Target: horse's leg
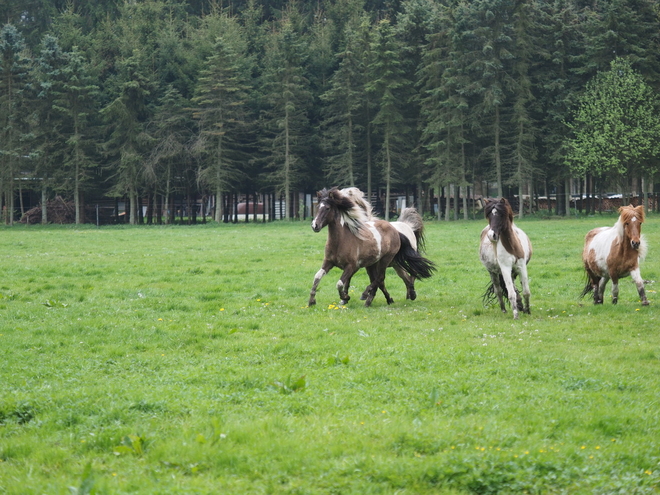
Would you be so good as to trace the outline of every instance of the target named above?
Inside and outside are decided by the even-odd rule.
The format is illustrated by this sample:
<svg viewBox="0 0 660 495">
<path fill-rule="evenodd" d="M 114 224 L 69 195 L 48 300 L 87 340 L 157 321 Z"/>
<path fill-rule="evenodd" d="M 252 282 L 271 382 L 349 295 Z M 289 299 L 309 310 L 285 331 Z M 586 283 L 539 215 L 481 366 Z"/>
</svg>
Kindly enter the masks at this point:
<svg viewBox="0 0 660 495">
<path fill-rule="evenodd" d="M 370 280 L 370 283 L 365 290 L 363 294 L 365 302 L 365 307 L 369 307 L 371 304 L 375 296 L 378 289 L 378 282 L 376 268 L 373 264 L 372 266 L 367 267 L 366 270 Z"/>
<path fill-rule="evenodd" d="M 513 319 L 518 319 L 518 314 L 519 312 L 517 304 L 517 298 L 516 289 L 513 280 L 511 270 L 506 268 L 502 270 L 502 277 L 504 280 L 506 287 L 513 314 Z"/>
<path fill-rule="evenodd" d="M 531 292 L 530 290 L 527 269 L 524 259 L 520 268 L 520 275 L 522 287 L 522 292 L 524 303 L 523 308 L 523 312 L 527 314 L 531 314 L 530 309 L 530 298 Z"/>
<path fill-rule="evenodd" d="M 394 264 L 393 267 L 398 276 L 403 280 L 406 287 L 407 291 L 406 299 L 412 300 L 416 300 L 416 292 L 414 286 L 415 278 L 413 277 L 397 264 Z"/>
<path fill-rule="evenodd" d="M 618 277 L 613 277 L 611 278 L 612 284 L 612 304 L 618 304 L 619 286 L 618 282 Z"/>
<path fill-rule="evenodd" d="M 643 306 L 649 305 L 649 301 L 648 301 L 645 293 L 644 282 L 641 276 L 640 269 L 638 267 L 630 273 L 633 280 L 636 285 L 639 296 L 642 302 Z"/>
<path fill-rule="evenodd" d="M 353 275 L 354 275 L 358 268 L 350 265 L 345 267 L 342 275 L 337 283 L 337 288 L 340 300 L 340 304 L 343 305 L 347 304 L 351 297 L 348 294 L 348 290 L 350 286 L 350 282 Z"/>
<path fill-rule="evenodd" d="M 330 262 L 328 260 L 324 260 L 322 266 L 315 276 L 311 290 L 309 299 L 308 306 L 312 306 L 316 304 L 316 294 L 318 285 L 320 281 L 330 270 L 334 265 Z"/>
<path fill-rule="evenodd" d="M 386 288 L 384 283 L 386 266 L 379 262 L 378 263 L 367 268 L 371 283 L 365 292 L 369 292 L 366 299 L 365 304 L 366 307 L 370 306 L 379 288 L 382 291 L 388 304 L 392 304 L 394 302 Z"/>
<path fill-rule="evenodd" d="M 505 313 L 507 312 L 503 297 L 503 293 L 500 281 L 499 273 L 493 272 L 489 272 L 491 279 L 492 284 L 502 312 Z"/>
<path fill-rule="evenodd" d="M 605 287 L 607 283 L 608 279 L 602 276 L 598 281 L 598 285 L 594 291 L 594 304 L 603 304 Z"/>
</svg>

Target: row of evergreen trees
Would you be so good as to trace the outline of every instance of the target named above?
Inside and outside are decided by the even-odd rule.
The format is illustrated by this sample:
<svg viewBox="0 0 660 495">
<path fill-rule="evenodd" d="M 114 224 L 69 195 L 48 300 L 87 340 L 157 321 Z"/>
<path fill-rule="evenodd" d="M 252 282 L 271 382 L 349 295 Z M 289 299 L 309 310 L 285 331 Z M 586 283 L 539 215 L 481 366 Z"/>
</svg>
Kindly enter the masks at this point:
<svg viewBox="0 0 660 495">
<path fill-rule="evenodd" d="M 124 197 L 130 201 L 130 222 L 136 223 L 141 199 L 165 211 L 175 194 L 193 197 L 212 195 L 219 206 L 225 193 L 274 192 L 291 201 L 297 191 L 310 192 L 328 185 L 356 185 L 369 193 L 385 190 L 385 205 L 393 188 L 414 192 L 420 209 L 427 211 L 435 194 L 451 185 L 464 196 L 468 187 L 493 182 L 498 196 L 508 188 L 521 195 L 565 191 L 576 177 L 588 193 L 616 186 L 626 189 L 639 177 L 652 184 L 660 132 L 655 94 L 660 87 L 658 3 L 654 0 L 328 0 L 288 2 L 247 0 L 223 9 L 214 2 L 172 0 L 41 2 L 0 2 L 0 13 L 9 20 L 0 33 L 0 191 L 7 222 L 13 222 L 24 189 L 41 191 L 43 203 L 55 193 L 74 198 L 79 222 L 84 197 Z M 219 222 L 223 211 L 218 206 L 214 217 Z M 297 205 L 287 205 L 287 218 Z"/>
</svg>

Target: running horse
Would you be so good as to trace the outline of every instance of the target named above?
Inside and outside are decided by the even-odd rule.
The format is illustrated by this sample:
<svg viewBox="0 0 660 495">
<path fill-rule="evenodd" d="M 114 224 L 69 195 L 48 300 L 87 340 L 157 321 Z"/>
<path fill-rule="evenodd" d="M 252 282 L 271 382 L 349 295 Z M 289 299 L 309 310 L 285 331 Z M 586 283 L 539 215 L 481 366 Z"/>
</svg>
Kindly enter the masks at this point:
<svg viewBox="0 0 660 495">
<path fill-rule="evenodd" d="M 647 244 L 641 233 L 642 224 L 645 219 L 644 209 L 642 205 L 635 207 L 631 205 L 619 207 L 620 216 L 613 227 L 602 227 L 594 229 L 587 233 L 582 257 L 588 281 L 581 295 L 583 297 L 593 291 L 594 304 L 603 304 L 604 290 L 608 280 L 612 279 L 612 303 L 617 305 L 619 290 L 618 282 L 620 278 L 631 276 L 636 286 L 643 306 L 649 305 L 645 292 L 644 283 L 640 273 L 639 262 L 644 259 L 647 251 Z"/>
<path fill-rule="evenodd" d="M 378 289 L 382 291 L 389 305 L 394 302 L 384 284 L 387 267 L 395 263 L 416 278 L 429 278 L 435 269 L 433 263 L 423 257 L 412 247 L 408 238 L 387 221 L 371 219 L 363 209 L 337 188 L 317 192 L 318 210 L 311 226 L 315 232 L 320 232 L 325 226 L 329 227 L 323 263 L 314 278 L 309 300 L 309 307 L 316 303 L 316 293 L 319 282 L 334 266 L 344 270 L 337 286 L 341 304 L 346 304 L 350 299 L 348 292 L 352 276 L 363 266 L 369 275 L 370 283 L 364 293 L 366 307 L 370 306 Z"/>
<path fill-rule="evenodd" d="M 413 249 L 422 253 L 425 243 L 424 226 L 422 217 L 414 207 L 403 208 L 397 221 L 390 222 L 399 232 L 407 237 Z M 365 197 L 364 193 L 358 187 L 350 187 L 341 189 L 342 194 L 348 197 L 357 205 L 365 211 L 369 220 L 376 220 L 379 218 L 374 215 L 372 205 Z M 417 296 L 414 284 L 416 279 L 404 269 L 395 262 L 391 266 L 402 280 L 406 287 L 406 299 L 415 300 Z M 367 295 L 366 289 L 361 298 L 362 300 L 366 299 Z"/>
<path fill-rule="evenodd" d="M 484 303 L 492 301 L 497 297 L 502 312 L 506 313 L 503 295 L 507 297 L 511 305 L 514 319 L 518 319 L 519 311 L 530 314 L 529 300 L 530 294 L 527 266 L 532 254 L 532 245 L 527 235 L 513 223 L 513 212 L 509 203 L 504 197 L 499 200 L 489 200 L 484 209 L 485 215 L 489 223 L 481 232 L 480 255 L 481 262 L 490 274 L 491 282 L 484 296 Z M 518 275 L 521 279 L 523 302 L 515 285 L 515 279 Z"/>
</svg>

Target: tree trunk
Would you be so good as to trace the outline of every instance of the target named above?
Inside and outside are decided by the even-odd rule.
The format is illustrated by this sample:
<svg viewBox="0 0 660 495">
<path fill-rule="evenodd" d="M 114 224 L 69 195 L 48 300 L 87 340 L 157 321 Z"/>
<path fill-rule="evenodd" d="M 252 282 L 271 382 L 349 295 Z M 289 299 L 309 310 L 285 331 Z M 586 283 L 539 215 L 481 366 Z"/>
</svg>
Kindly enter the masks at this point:
<svg viewBox="0 0 660 495">
<path fill-rule="evenodd" d="M 44 224 L 44 225 L 48 223 L 47 204 L 48 200 L 47 199 L 47 188 L 45 184 L 45 182 L 42 186 L 41 194 L 42 214 L 41 223 Z"/>
<path fill-rule="evenodd" d="M 391 182 L 391 162 L 390 149 L 389 130 L 385 138 L 386 164 L 385 176 L 386 184 L 386 190 L 385 213 L 385 220 L 389 222 L 389 208 L 390 204 Z"/>
<path fill-rule="evenodd" d="M 444 189 L 445 189 L 445 221 L 450 221 L 449 214 L 450 216 L 451 202 L 450 185 L 446 185 Z"/>
<path fill-rule="evenodd" d="M 495 124 L 494 128 L 495 142 L 495 148 L 494 153 L 496 169 L 496 179 L 497 183 L 498 197 L 503 197 L 502 176 L 502 172 L 500 150 L 500 119 L 499 106 L 495 106 Z"/>
</svg>

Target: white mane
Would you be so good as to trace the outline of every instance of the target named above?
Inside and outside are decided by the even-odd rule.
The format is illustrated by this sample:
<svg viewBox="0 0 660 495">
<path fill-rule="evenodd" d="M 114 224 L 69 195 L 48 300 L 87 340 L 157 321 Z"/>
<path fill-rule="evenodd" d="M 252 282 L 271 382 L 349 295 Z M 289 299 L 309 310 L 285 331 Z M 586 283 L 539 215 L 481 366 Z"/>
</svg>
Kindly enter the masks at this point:
<svg viewBox="0 0 660 495">
<path fill-rule="evenodd" d="M 373 219 L 373 209 L 371 203 L 366 199 L 364 194 L 359 188 L 355 187 L 349 187 L 339 190 L 342 194 L 350 199 L 359 207 L 364 211 L 367 220 Z"/>
</svg>

